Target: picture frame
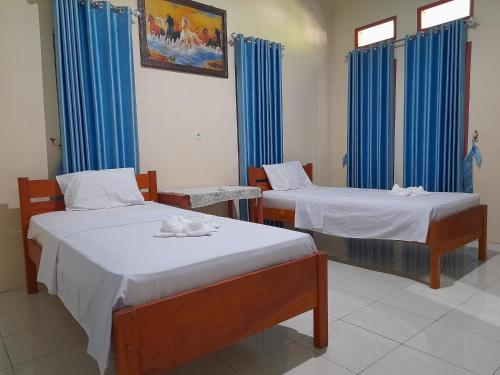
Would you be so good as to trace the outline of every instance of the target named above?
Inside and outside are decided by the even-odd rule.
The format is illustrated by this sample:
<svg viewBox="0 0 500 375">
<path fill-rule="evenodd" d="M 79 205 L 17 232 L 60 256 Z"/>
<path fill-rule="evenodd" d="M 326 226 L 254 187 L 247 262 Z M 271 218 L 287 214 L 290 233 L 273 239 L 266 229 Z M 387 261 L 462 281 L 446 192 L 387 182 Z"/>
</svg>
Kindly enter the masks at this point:
<svg viewBox="0 0 500 375">
<path fill-rule="evenodd" d="M 147 67 L 224 78 L 228 78 L 227 34 L 226 11 L 221 9 L 190 0 L 138 0 L 138 6 L 140 14 L 139 21 L 139 28 L 141 59 L 141 65 Z"/>
</svg>

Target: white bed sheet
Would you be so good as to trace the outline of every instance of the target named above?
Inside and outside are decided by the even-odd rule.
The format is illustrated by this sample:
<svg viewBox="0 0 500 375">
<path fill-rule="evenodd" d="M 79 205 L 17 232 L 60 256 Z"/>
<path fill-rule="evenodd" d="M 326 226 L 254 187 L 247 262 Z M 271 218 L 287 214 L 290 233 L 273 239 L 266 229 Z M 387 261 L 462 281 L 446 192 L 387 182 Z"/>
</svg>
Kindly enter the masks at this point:
<svg viewBox="0 0 500 375">
<path fill-rule="evenodd" d="M 313 187 L 291 191 L 267 191 L 263 192 L 264 202 L 264 207 L 295 210 L 295 227 L 348 238 L 363 238 L 426 242 L 428 230 L 431 221 L 440 219 L 476 206 L 480 204 L 480 198 L 477 194 L 455 193 L 431 193 L 427 195 L 412 197 L 403 197 L 392 194 L 385 190 L 344 188 L 324 187 Z"/>
<path fill-rule="evenodd" d="M 317 250 L 310 235 L 281 229 L 217 217 L 212 217 L 221 227 L 220 231 L 210 237 L 196 238 L 153 238 L 159 230 L 163 219 L 176 215 L 191 217 L 196 213 L 150 202 L 144 206 L 133 206 L 106 210 L 79 212 L 55 212 L 32 217 L 28 237 L 39 242 L 43 248 L 38 280 L 47 285 L 49 292 L 58 295 L 71 313 L 84 329 L 89 337 L 88 353 L 96 359 L 103 374 L 109 360 L 112 318 L 112 310 L 126 306 L 137 305 L 221 280 L 278 264 L 312 254 Z"/>
</svg>

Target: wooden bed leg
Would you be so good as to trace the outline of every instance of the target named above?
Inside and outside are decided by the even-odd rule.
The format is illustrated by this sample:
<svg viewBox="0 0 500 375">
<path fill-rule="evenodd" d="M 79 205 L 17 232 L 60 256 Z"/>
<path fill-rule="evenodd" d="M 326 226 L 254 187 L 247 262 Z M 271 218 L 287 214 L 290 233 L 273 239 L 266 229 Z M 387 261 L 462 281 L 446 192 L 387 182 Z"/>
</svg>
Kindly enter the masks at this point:
<svg viewBox="0 0 500 375">
<path fill-rule="evenodd" d="M 34 294 L 38 292 L 37 273 L 36 265 L 34 264 L 30 258 L 26 254 L 25 261 L 26 280 L 27 284 L 27 293 L 30 294 Z"/>
<path fill-rule="evenodd" d="M 439 236 L 439 223 L 435 222 L 430 224 L 428 239 L 428 243 L 430 251 L 429 257 L 430 261 L 429 268 L 429 282 L 430 288 L 435 289 L 440 289 L 440 262 L 441 258 Z"/>
<path fill-rule="evenodd" d="M 139 353 L 138 340 L 138 334 L 137 319 L 135 310 L 131 309 L 127 310 L 122 310 L 115 313 L 113 319 L 113 336 L 116 361 L 116 375 L 140 375 Z"/>
<path fill-rule="evenodd" d="M 429 271 L 430 275 L 430 288 L 435 289 L 440 289 L 440 275 L 441 277 L 440 268 L 440 262 L 441 258 L 438 246 L 431 246 L 430 251 L 430 267 Z"/>
<path fill-rule="evenodd" d="M 479 260 L 486 260 L 487 258 L 487 228 L 488 224 L 487 219 L 487 215 L 488 207 L 484 205 L 482 207 L 481 205 L 482 211 L 482 220 L 481 235 L 479 238 L 478 250 L 479 254 L 478 253 Z"/>
<path fill-rule="evenodd" d="M 327 263 L 328 259 L 326 253 L 323 253 L 318 256 L 318 262 L 317 266 L 318 272 L 318 278 L 317 282 L 318 288 L 318 306 L 314 310 L 314 346 L 317 348 L 325 348 L 328 344 L 328 298 L 327 275 Z"/>
</svg>

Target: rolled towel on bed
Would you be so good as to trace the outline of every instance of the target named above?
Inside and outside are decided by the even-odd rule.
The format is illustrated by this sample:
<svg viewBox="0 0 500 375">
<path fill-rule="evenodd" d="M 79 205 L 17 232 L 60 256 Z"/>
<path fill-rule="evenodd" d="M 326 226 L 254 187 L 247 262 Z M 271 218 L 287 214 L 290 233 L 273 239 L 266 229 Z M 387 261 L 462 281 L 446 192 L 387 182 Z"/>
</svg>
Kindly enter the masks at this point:
<svg viewBox="0 0 500 375">
<path fill-rule="evenodd" d="M 401 188 L 398 184 L 395 184 L 392 189 L 389 193 L 400 196 L 416 197 L 417 196 L 427 195 L 431 193 L 426 191 L 425 190 L 422 186 L 416 187 Z"/>
<path fill-rule="evenodd" d="M 175 237 L 179 238 L 190 237 L 195 237 L 210 236 L 220 228 L 219 225 L 211 221 L 209 217 L 200 217 L 188 218 L 180 216 L 175 216 L 165 220 L 164 219 L 160 232 L 154 235 L 154 237 L 161 238 L 166 238 Z"/>
</svg>

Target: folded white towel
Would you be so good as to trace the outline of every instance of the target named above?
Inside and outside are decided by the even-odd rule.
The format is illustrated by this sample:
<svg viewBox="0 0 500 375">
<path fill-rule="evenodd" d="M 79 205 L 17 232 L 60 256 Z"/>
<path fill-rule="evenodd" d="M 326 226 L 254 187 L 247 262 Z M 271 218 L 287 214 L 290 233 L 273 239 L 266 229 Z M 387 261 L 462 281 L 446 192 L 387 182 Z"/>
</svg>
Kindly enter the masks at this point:
<svg viewBox="0 0 500 375">
<path fill-rule="evenodd" d="M 207 216 L 188 218 L 180 216 L 175 216 L 165 220 L 164 221 L 159 233 L 155 234 L 154 237 L 161 238 L 166 238 L 175 237 L 179 238 L 190 237 L 195 237 L 210 236 L 220 228 L 220 225 L 216 224 Z"/>
<path fill-rule="evenodd" d="M 422 186 L 416 187 L 401 188 L 398 184 L 395 184 L 392 189 L 389 193 L 400 196 L 406 196 L 413 197 L 431 194 L 429 192 L 425 191 L 425 190 Z"/>
</svg>

